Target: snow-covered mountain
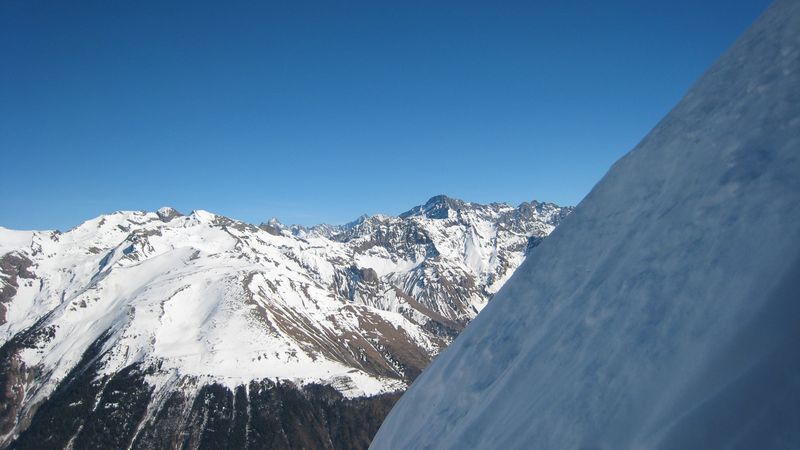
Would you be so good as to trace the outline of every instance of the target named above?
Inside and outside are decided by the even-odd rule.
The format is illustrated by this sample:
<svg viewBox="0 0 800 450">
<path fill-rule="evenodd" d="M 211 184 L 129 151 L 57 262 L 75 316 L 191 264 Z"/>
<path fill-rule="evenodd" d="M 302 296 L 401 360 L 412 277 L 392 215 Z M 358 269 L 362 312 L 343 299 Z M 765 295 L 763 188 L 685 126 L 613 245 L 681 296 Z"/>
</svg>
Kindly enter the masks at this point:
<svg viewBox="0 0 800 450">
<path fill-rule="evenodd" d="M 800 150 L 800 1 L 778 0 L 697 82 L 679 104 L 629 153 L 616 164 L 558 229 L 537 248 L 483 311 L 411 386 L 388 416 L 371 446 L 375 449 L 424 448 L 625 449 L 800 448 Z"/>
<path fill-rule="evenodd" d="M 216 439 L 237 440 L 259 448 L 266 441 L 279 446 L 303 436 L 307 446 L 334 441 L 344 422 L 372 421 L 372 429 L 356 430 L 335 442 L 345 446 L 365 446 L 393 400 L 381 395 L 401 390 L 474 318 L 527 255 L 572 209 L 535 201 L 515 207 L 504 204 L 481 205 L 439 196 L 399 216 L 365 216 L 344 226 L 289 227 L 273 219 L 258 227 L 200 210 L 185 216 L 168 207 L 154 212 L 119 212 L 92 219 L 67 232 L 0 230 L 0 381 L 4 394 L 0 408 L 0 442 L 17 447 L 118 447 L 207 446 Z M 295 402 L 319 403 L 291 409 L 298 414 L 319 414 L 318 422 L 302 420 L 302 429 L 289 431 L 285 416 L 293 390 L 304 394 Z M 378 403 L 359 403 L 358 396 L 378 396 Z M 331 413 L 318 412 L 329 403 L 338 403 Z M 330 414 L 342 416 L 334 427 Z"/>
</svg>

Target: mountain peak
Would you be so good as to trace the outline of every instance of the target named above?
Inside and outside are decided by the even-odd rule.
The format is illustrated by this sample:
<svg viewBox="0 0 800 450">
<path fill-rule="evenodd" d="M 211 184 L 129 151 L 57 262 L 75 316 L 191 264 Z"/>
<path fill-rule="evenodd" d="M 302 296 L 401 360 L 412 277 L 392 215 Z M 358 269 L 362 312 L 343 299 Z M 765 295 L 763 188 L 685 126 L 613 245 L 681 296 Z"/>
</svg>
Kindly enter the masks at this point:
<svg viewBox="0 0 800 450">
<path fill-rule="evenodd" d="M 191 212 L 190 216 L 199 222 L 203 223 L 204 222 L 211 222 L 218 216 L 213 213 L 206 210 L 198 209 Z"/>
<path fill-rule="evenodd" d="M 174 208 L 167 206 L 165 206 L 158 209 L 156 213 L 161 220 L 165 222 L 168 222 L 177 217 L 183 216 L 183 214 L 178 211 Z"/>
<path fill-rule="evenodd" d="M 441 205 L 450 206 L 460 206 L 466 204 L 463 200 L 452 198 L 448 196 L 443 194 L 439 194 L 432 197 L 425 203 L 425 206 L 437 206 Z"/>
<path fill-rule="evenodd" d="M 277 236 L 282 234 L 282 231 L 288 229 L 288 227 L 275 217 L 271 217 L 267 222 L 261 224 L 257 227 L 269 233 Z"/>
<path fill-rule="evenodd" d="M 275 217 L 271 217 L 266 223 L 267 225 L 281 227 L 279 228 L 284 228 L 286 227 L 279 219 Z"/>
<path fill-rule="evenodd" d="M 422 216 L 433 219 L 442 219 L 450 217 L 450 211 L 458 211 L 464 207 L 467 203 L 462 200 L 451 198 L 442 194 L 431 197 L 424 205 L 417 206 L 400 215 L 401 218 L 406 218 L 412 216 Z"/>
</svg>

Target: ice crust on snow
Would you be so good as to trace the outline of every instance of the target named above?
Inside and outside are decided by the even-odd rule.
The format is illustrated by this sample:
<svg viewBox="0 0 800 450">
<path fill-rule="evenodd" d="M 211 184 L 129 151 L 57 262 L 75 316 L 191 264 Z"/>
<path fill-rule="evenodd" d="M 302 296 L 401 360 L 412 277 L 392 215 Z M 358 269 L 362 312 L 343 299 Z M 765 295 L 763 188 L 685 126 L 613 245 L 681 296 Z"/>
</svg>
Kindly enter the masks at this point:
<svg viewBox="0 0 800 450">
<path fill-rule="evenodd" d="M 580 205 L 522 265 L 484 310 L 412 385 L 386 419 L 370 448 L 507 448 L 800 448 L 800 147 L 800 1 L 778 0 L 696 83 L 676 107 L 630 153 L 617 162 Z"/>
</svg>

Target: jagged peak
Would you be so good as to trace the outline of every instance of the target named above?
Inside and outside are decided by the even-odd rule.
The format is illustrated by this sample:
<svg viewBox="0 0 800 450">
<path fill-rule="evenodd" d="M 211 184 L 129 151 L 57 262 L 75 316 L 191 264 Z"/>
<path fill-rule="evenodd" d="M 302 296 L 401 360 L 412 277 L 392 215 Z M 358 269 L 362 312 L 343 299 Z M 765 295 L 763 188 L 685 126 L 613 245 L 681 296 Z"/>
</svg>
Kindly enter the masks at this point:
<svg viewBox="0 0 800 450">
<path fill-rule="evenodd" d="M 272 226 L 277 226 L 286 227 L 278 218 L 273 216 L 265 223 Z"/>
<path fill-rule="evenodd" d="M 165 206 L 158 209 L 156 213 L 161 220 L 165 222 L 168 222 L 177 217 L 180 217 L 184 215 L 174 208 L 167 206 Z"/>
<path fill-rule="evenodd" d="M 289 229 L 289 227 L 282 223 L 280 220 L 273 216 L 265 222 L 261 223 L 258 228 L 276 236 L 282 235 L 283 230 Z"/>
<path fill-rule="evenodd" d="M 461 199 L 453 198 L 443 194 L 439 194 L 432 197 L 425 203 L 425 206 L 441 206 L 439 205 L 454 207 L 458 207 L 463 206 L 469 204 Z"/>
<path fill-rule="evenodd" d="M 263 228 L 267 227 L 279 230 L 289 229 L 290 227 L 283 223 L 278 218 L 273 216 L 269 218 L 266 222 L 262 222 L 259 226 L 259 228 Z"/>
<path fill-rule="evenodd" d="M 400 217 L 405 218 L 413 216 L 423 216 L 434 219 L 439 219 L 448 218 L 450 211 L 457 211 L 470 204 L 462 200 L 449 197 L 443 194 L 432 196 L 424 205 L 417 206 L 401 214 Z"/>
</svg>

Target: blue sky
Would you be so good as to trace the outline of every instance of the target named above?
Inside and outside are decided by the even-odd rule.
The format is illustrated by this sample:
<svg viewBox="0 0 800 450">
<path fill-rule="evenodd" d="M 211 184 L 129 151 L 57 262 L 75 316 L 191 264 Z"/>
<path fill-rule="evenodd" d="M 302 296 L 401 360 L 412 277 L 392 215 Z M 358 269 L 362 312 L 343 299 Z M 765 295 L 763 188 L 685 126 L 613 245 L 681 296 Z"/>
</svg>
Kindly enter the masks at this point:
<svg viewBox="0 0 800 450">
<path fill-rule="evenodd" d="M 397 214 L 439 193 L 479 202 L 504 201 L 514 204 L 533 199 L 576 205 L 615 160 L 632 148 L 679 99 L 691 84 L 770 3 L 764 0 L 654 1 L 395 2 L 373 1 L 190 2 L 6 0 L 0 3 L 0 191 L 3 199 L 0 226 L 24 229 L 67 229 L 93 216 L 122 209 L 152 210 L 167 204 L 182 210 L 205 209 L 258 224 L 274 215 L 286 223 L 342 223 L 365 213 Z"/>
</svg>

